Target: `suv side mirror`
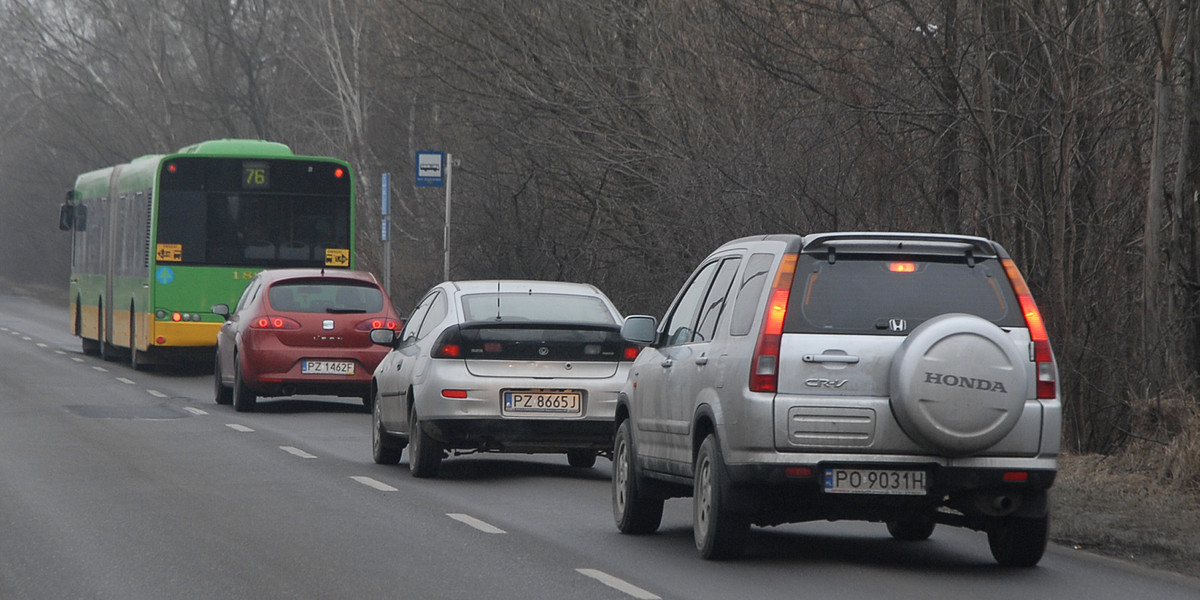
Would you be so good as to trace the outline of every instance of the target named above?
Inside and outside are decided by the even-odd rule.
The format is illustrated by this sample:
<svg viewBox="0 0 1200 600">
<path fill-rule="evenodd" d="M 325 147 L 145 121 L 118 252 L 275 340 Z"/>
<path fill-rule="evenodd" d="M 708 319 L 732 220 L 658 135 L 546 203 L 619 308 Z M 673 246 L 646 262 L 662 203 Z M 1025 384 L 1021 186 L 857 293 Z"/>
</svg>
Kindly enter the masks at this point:
<svg viewBox="0 0 1200 600">
<path fill-rule="evenodd" d="M 658 339 L 657 325 L 657 321 L 655 317 L 643 315 L 633 315 L 625 318 L 620 331 L 622 338 L 631 342 L 648 345 L 652 344 Z"/>
<path fill-rule="evenodd" d="M 386 329 L 373 329 L 370 333 L 370 339 L 374 344 L 386 346 L 394 346 L 398 330 Z"/>
</svg>

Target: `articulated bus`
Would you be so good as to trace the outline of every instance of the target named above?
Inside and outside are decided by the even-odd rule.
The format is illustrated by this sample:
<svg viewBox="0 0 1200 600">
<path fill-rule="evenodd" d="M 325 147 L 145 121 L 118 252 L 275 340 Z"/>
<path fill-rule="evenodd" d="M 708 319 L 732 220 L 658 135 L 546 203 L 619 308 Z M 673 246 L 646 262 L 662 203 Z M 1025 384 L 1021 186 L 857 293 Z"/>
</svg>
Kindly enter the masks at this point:
<svg viewBox="0 0 1200 600">
<path fill-rule="evenodd" d="M 249 279 L 263 268 L 310 267 L 354 269 L 355 196 L 352 169 L 345 161 L 326 157 L 297 156 L 284 144 L 258 140 L 222 139 L 193 144 L 171 154 L 142 156 L 126 163 L 79 175 L 60 212 L 60 228 L 71 232 L 70 312 L 72 333 L 82 338 L 82 351 L 111 360 L 127 356 L 134 369 L 149 364 L 212 360 L 222 317 L 210 311 L 215 304 L 235 306 Z"/>
</svg>

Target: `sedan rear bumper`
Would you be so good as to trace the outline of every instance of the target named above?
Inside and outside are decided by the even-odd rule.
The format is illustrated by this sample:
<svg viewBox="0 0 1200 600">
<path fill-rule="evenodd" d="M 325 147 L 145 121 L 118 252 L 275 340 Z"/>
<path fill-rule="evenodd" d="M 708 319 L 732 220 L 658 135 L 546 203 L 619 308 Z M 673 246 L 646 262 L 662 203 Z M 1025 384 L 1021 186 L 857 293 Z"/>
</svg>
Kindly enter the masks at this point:
<svg viewBox="0 0 1200 600">
<path fill-rule="evenodd" d="M 452 419 L 420 420 L 425 432 L 449 449 L 463 449 L 489 451 L 542 453 L 581 449 L 608 451 L 612 448 L 614 429 L 612 420 L 561 420 L 495 418 L 491 419 Z"/>
</svg>

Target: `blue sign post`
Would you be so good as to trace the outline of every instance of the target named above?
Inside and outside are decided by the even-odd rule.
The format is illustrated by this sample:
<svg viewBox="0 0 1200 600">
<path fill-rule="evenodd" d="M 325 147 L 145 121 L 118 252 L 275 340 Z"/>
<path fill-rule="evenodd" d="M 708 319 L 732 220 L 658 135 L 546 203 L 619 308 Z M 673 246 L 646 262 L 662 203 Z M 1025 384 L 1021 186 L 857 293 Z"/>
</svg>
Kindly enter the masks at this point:
<svg viewBox="0 0 1200 600">
<path fill-rule="evenodd" d="M 389 208 L 390 200 L 390 173 L 384 172 L 381 177 L 381 238 L 384 248 L 384 263 L 383 267 L 384 283 L 384 288 L 389 295 L 393 293 L 390 287 L 391 259 L 390 242 L 389 232 L 390 228 Z"/>
</svg>

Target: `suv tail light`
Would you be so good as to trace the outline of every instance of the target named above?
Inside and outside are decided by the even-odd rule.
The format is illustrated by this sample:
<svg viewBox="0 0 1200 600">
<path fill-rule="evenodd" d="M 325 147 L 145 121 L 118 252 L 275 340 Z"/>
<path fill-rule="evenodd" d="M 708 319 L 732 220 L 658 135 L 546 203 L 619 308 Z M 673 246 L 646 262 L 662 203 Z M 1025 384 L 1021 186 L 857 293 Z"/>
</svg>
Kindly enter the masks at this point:
<svg viewBox="0 0 1200 600">
<path fill-rule="evenodd" d="M 1011 259 L 1002 259 L 1002 264 L 1009 280 L 1013 287 L 1029 330 L 1033 346 L 1033 359 L 1036 363 L 1037 385 L 1037 399 L 1054 399 L 1057 393 L 1056 370 L 1053 355 L 1044 323 L 1028 286 L 1014 263 Z"/>
<path fill-rule="evenodd" d="M 785 254 L 778 270 L 771 288 L 759 336 L 752 359 L 749 389 L 755 392 L 776 392 L 778 385 L 778 366 L 783 324 L 798 258 L 798 254 Z"/>
</svg>

